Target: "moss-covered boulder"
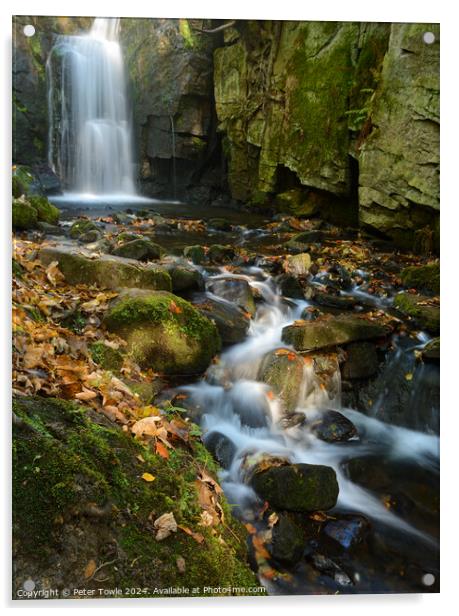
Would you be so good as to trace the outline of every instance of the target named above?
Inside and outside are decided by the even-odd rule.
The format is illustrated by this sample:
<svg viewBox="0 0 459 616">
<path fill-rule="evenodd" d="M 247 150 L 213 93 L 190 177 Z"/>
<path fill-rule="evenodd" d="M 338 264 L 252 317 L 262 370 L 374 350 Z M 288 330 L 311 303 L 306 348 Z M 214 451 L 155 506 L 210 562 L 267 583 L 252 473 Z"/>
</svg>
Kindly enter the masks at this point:
<svg viewBox="0 0 459 616">
<path fill-rule="evenodd" d="M 199 245 L 191 245 L 193 246 L 188 246 L 184 248 L 183 253 L 184 257 L 190 260 L 195 264 L 199 265 L 203 263 L 206 259 L 206 255 L 205 251 L 203 247 Z"/>
<path fill-rule="evenodd" d="M 234 248 L 230 246 L 226 246 L 218 244 L 214 244 L 209 247 L 207 254 L 207 256 L 211 263 L 217 264 L 228 263 L 234 258 L 235 254 Z"/>
<path fill-rule="evenodd" d="M 37 180 L 34 175 L 30 167 L 23 165 L 16 165 L 13 167 L 12 182 L 12 194 L 14 198 L 18 198 L 24 195 L 28 195 L 32 193 L 37 184 Z"/>
<path fill-rule="evenodd" d="M 304 374 L 304 363 L 303 358 L 296 353 L 287 349 L 280 349 L 270 352 L 263 358 L 258 373 L 257 380 L 267 383 L 272 389 L 276 396 L 281 399 L 288 413 L 293 413 L 298 405 Z"/>
<path fill-rule="evenodd" d="M 306 535 L 305 530 L 297 521 L 294 514 L 286 512 L 280 512 L 276 517 L 276 521 L 272 528 L 272 533 L 270 542 L 268 542 L 267 547 L 271 555 L 275 560 L 288 565 L 295 565 L 302 557 L 305 549 Z"/>
<path fill-rule="evenodd" d="M 133 239 L 125 242 L 115 248 L 111 253 L 117 256 L 134 259 L 142 261 L 160 260 L 163 249 L 157 244 L 147 239 L 138 239 Z"/>
<path fill-rule="evenodd" d="M 226 345 L 238 343 L 244 340 L 247 335 L 250 325 L 250 320 L 246 314 L 236 306 L 232 305 L 228 302 L 219 300 L 218 298 L 212 298 L 205 296 L 194 298 L 193 302 L 196 307 L 201 313 L 214 322 L 219 332 L 222 343 Z"/>
<path fill-rule="evenodd" d="M 124 358 L 122 353 L 118 350 L 106 345 L 104 342 L 96 342 L 89 346 L 92 359 L 96 364 L 100 365 L 103 369 L 112 371 L 113 372 L 119 372 L 123 364 Z"/>
<path fill-rule="evenodd" d="M 411 318 L 418 326 L 434 334 L 439 334 L 440 330 L 440 307 L 430 302 L 428 297 L 407 292 L 403 292 L 396 295 L 394 299 L 394 307 L 401 313 L 406 316 Z"/>
<path fill-rule="evenodd" d="M 94 591 L 93 597 L 100 597 L 98 589 L 109 591 L 115 588 L 149 588 L 147 596 L 156 596 L 154 588 L 211 586 L 252 587 L 258 583 L 247 563 L 246 532 L 242 524 L 235 520 L 223 495 L 217 496 L 224 515 L 224 524 L 205 526 L 200 524 L 202 511 L 196 486 L 201 468 L 215 477 L 217 468 L 210 455 L 198 440 L 191 440 L 186 447 L 174 446 L 167 460 L 158 455 L 95 411 L 60 400 L 36 397 L 17 399 L 13 405 L 13 555 L 15 563 L 13 585 L 14 598 L 27 579 L 34 579 L 36 590 L 45 589 L 86 588 Z M 153 521 L 165 513 L 172 513 L 178 525 L 190 532 L 179 529 L 161 542 L 156 540 Z M 103 565 L 103 575 L 92 577 L 88 571 Z M 147 482 L 141 477 L 148 472 L 155 480 Z M 176 561 L 180 556 L 185 566 L 178 570 Z"/>
<path fill-rule="evenodd" d="M 422 357 L 424 361 L 440 362 L 440 337 L 436 337 L 429 341 L 426 345 L 422 351 Z"/>
<path fill-rule="evenodd" d="M 31 206 L 27 201 L 14 199 L 12 205 L 12 225 L 14 229 L 25 230 L 36 228 L 38 220 L 37 210 Z"/>
<path fill-rule="evenodd" d="M 50 203 L 46 197 L 42 196 L 29 196 L 28 200 L 30 204 L 37 212 L 37 216 L 38 220 L 52 225 L 55 225 L 59 222 L 60 212 L 58 208 Z"/>
<path fill-rule="evenodd" d="M 174 293 L 188 293 L 192 291 L 199 291 L 204 289 L 204 280 L 202 274 L 196 269 L 190 266 L 186 261 L 182 262 L 175 261 L 173 262 L 163 262 L 162 265 L 169 274 L 172 282 L 172 289 Z"/>
<path fill-rule="evenodd" d="M 403 285 L 409 288 L 414 288 L 422 292 L 426 292 L 438 295 L 440 292 L 440 265 L 438 262 L 420 266 L 411 266 L 403 269 L 400 275 Z"/>
<path fill-rule="evenodd" d="M 167 290 L 171 290 L 171 280 L 169 274 L 161 268 L 151 265 L 141 264 L 137 261 L 109 255 L 103 255 L 97 258 L 90 258 L 76 249 L 60 246 L 62 247 L 47 247 L 40 250 L 39 257 L 43 264 L 48 265 L 53 261 L 57 261 L 59 268 L 64 275 L 67 282 L 71 284 L 93 284 L 105 288 L 115 289 L 124 288 L 137 288 Z"/>
<path fill-rule="evenodd" d="M 83 235 L 91 231 L 100 231 L 96 224 L 92 221 L 87 219 L 81 219 L 74 222 L 71 226 L 69 230 L 69 236 L 73 239 L 79 239 Z"/>
<path fill-rule="evenodd" d="M 292 344 L 297 351 L 309 351 L 361 340 L 365 340 L 387 336 L 390 331 L 387 327 L 358 316 L 339 316 L 331 318 L 318 319 L 313 321 L 299 321 L 282 329 L 282 340 L 288 344 Z"/>
<path fill-rule="evenodd" d="M 357 437 L 357 430 L 354 424 L 346 417 L 341 413 L 337 411 L 325 409 L 318 412 L 316 416 L 307 423 L 308 428 L 318 439 L 328 442 L 343 442 Z"/>
<path fill-rule="evenodd" d="M 134 290 L 128 292 L 124 292 L 108 312 L 103 321 L 108 330 L 116 333 L 127 341 L 129 350 L 136 361 L 144 368 L 149 368 L 160 373 L 181 375 L 197 374 L 206 370 L 215 354 L 220 350 L 220 338 L 215 324 L 204 316 L 188 302 L 177 296 L 166 292 L 153 292 Z"/>
<path fill-rule="evenodd" d="M 266 463 L 261 463 L 259 468 L 254 469 L 251 479 L 251 485 L 260 497 L 267 501 L 275 509 L 300 512 L 307 512 L 330 509 L 336 505 L 339 489 L 335 471 L 330 467 L 321 465 L 303 464 L 289 464 L 275 465 L 266 467 Z"/>
</svg>

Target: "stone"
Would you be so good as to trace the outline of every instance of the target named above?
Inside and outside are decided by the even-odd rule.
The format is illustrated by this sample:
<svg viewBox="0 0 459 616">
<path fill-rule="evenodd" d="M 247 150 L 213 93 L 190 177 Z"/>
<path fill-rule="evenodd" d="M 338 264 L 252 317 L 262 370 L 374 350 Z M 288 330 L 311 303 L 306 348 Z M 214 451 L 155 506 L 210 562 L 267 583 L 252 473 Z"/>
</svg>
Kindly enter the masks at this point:
<svg viewBox="0 0 459 616">
<path fill-rule="evenodd" d="M 412 318 L 415 323 L 420 327 L 434 334 L 439 334 L 440 330 L 440 306 L 429 303 L 429 298 L 421 295 L 411 294 L 407 292 L 403 292 L 396 295 L 394 299 L 394 307 L 405 316 Z"/>
<path fill-rule="evenodd" d="M 312 263 L 310 255 L 307 253 L 300 253 L 292 256 L 293 255 L 288 256 L 284 264 L 284 268 L 286 272 L 292 275 L 297 276 L 306 276 L 308 273 Z"/>
<path fill-rule="evenodd" d="M 189 246 L 185 247 L 183 251 L 184 257 L 192 261 L 194 264 L 199 265 L 203 263 L 206 259 L 206 255 L 205 251 L 203 247 L 199 245 Z"/>
<path fill-rule="evenodd" d="M 254 297 L 250 285 L 245 279 L 239 278 L 222 276 L 215 279 L 211 279 L 208 284 L 208 290 L 212 293 L 236 305 L 251 316 L 254 316 L 256 309 Z"/>
<path fill-rule="evenodd" d="M 142 367 L 162 374 L 175 375 L 188 375 L 199 374 L 206 370 L 215 354 L 219 352 L 221 343 L 216 326 L 185 300 L 171 293 L 160 291 L 154 292 L 135 289 L 123 292 L 104 316 L 103 323 L 108 330 L 119 335 L 127 341 L 129 351 L 136 362 Z"/>
<path fill-rule="evenodd" d="M 79 239 L 83 235 L 88 232 L 93 230 L 98 231 L 99 229 L 96 224 L 92 221 L 87 219 L 81 219 L 74 222 L 71 226 L 69 230 L 69 236 L 73 239 Z"/>
<path fill-rule="evenodd" d="M 356 305 L 358 304 L 358 300 L 355 298 L 350 296 L 346 296 L 330 293 L 325 292 L 315 289 L 313 294 L 313 298 L 314 302 L 318 304 L 327 308 L 332 308 L 340 310 L 353 310 Z"/>
<path fill-rule="evenodd" d="M 40 231 L 46 235 L 62 236 L 65 235 L 65 229 L 60 226 L 41 221 L 38 221 L 37 226 Z"/>
<path fill-rule="evenodd" d="M 226 231 L 230 231 L 232 230 L 232 226 L 230 222 L 226 219 L 224 218 L 212 218 L 208 220 L 208 226 L 216 230 L 226 232 Z"/>
<path fill-rule="evenodd" d="M 117 256 L 134 259 L 142 261 L 160 260 L 163 250 L 159 245 L 147 239 L 141 239 L 132 239 L 123 243 L 115 248 L 111 253 Z"/>
<path fill-rule="evenodd" d="M 77 249 L 62 246 L 60 247 L 50 247 L 42 248 L 39 253 L 39 259 L 45 265 L 49 265 L 52 261 L 57 261 L 60 270 L 69 284 L 94 284 L 104 288 L 114 289 L 123 288 L 137 288 L 167 290 L 171 290 L 171 280 L 169 274 L 162 269 L 155 266 L 140 264 L 136 261 L 109 255 L 105 255 L 95 258 L 90 258 Z"/>
<path fill-rule="evenodd" d="M 316 243 L 320 243 L 324 238 L 324 232 L 320 230 L 311 230 L 302 232 L 296 235 L 286 242 L 285 247 L 295 252 L 302 252 L 307 247 L 312 244 Z"/>
<path fill-rule="evenodd" d="M 230 246 L 225 246 L 216 244 L 210 246 L 208 250 L 207 256 L 211 263 L 219 264 L 223 263 L 227 263 L 231 261 L 234 257 L 235 253 L 234 249 Z"/>
<path fill-rule="evenodd" d="M 334 507 L 337 501 L 339 490 L 335 472 L 331 467 L 320 465 L 304 464 L 287 464 L 265 468 L 263 464 L 260 468 L 256 468 L 251 478 L 251 485 L 261 498 L 268 501 L 273 508 L 282 510 L 302 512 L 325 511 Z"/>
<path fill-rule="evenodd" d="M 220 335 L 223 344 L 225 345 L 238 343 L 243 341 L 247 335 L 250 325 L 250 319 L 237 306 L 233 306 L 227 302 L 221 301 L 205 296 L 193 297 L 193 303 L 199 311 L 214 322 Z"/>
<path fill-rule="evenodd" d="M 348 515 L 338 519 L 328 521 L 323 528 L 323 533 L 347 550 L 363 542 L 370 526 L 369 522 L 364 516 Z"/>
<path fill-rule="evenodd" d="M 282 401 L 286 412 L 293 413 L 298 405 L 304 376 L 304 363 L 303 358 L 296 353 L 290 350 L 281 348 L 266 354 L 261 362 L 257 377 L 257 380 L 265 383 L 270 386 L 272 390 Z"/>
<path fill-rule="evenodd" d="M 326 409 L 318 411 L 317 416 L 306 424 L 307 426 L 314 435 L 319 439 L 328 442 L 341 442 L 351 440 L 357 436 L 357 430 L 353 423 L 340 412 Z"/>
<path fill-rule="evenodd" d="M 200 291 L 204 289 L 204 278 L 199 270 L 190 266 L 186 261 L 182 263 L 177 261 L 172 262 L 164 262 L 161 264 L 170 275 L 172 283 L 172 289 L 174 293 L 189 293 L 195 291 Z"/>
<path fill-rule="evenodd" d="M 298 351 L 309 351 L 347 343 L 357 341 L 383 337 L 388 335 L 390 331 L 387 327 L 357 316 L 339 316 L 330 318 L 321 318 L 311 321 L 299 321 L 282 329 L 282 339 L 285 343 L 290 344 Z"/>
<path fill-rule="evenodd" d="M 39 184 L 38 180 L 30 167 L 23 165 L 13 165 L 12 182 L 12 196 L 17 199 L 23 195 L 28 196 L 32 194 L 37 194 L 39 191 Z"/>
<path fill-rule="evenodd" d="M 272 538 L 267 547 L 272 557 L 279 562 L 289 565 L 295 565 L 302 557 L 304 552 L 305 542 L 305 533 L 302 527 L 294 521 L 293 517 L 288 513 L 280 511 L 277 515 L 277 520 L 272 529 Z"/>
<path fill-rule="evenodd" d="M 229 469 L 230 467 L 236 452 L 236 448 L 233 442 L 225 435 L 217 431 L 213 431 L 204 436 L 203 441 L 206 447 L 211 453 L 214 458 L 222 468 Z"/>
<path fill-rule="evenodd" d="M 14 229 L 25 230 L 36 228 L 38 220 L 37 211 L 28 202 L 15 199 L 12 203 L 12 225 Z"/>
<path fill-rule="evenodd" d="M 109 346 L 102 342 L 96 342 L 91 344 L 89 348 L 91 355 L 93 361 L 104 369 L 117 373 L 120 371 L 124 361 L 124 356 L 120 351 Z"/>
<path fill-rule="evenodd" d="M 429 341 L 425 346 L 422 351 L 422 357 L 424 361 L 440 362 L 440 336 Z"/>
<path fill-rule="evenodd" d="M 304 291 L 302 286 L 297 277 L 290 274 L 282 274 L 275 279 L 280 289 L 280 292 L 286 297 L 297 299 L 304 299 Z"/>
<path fill-rule="evenodd" d="M 437 296 L 440 292 L 440 266 L 438 262 L 421 266 L 412 266 L 404 268 L 400 273 L 400 277 L 404 286 L 410 288 L 414 288 L 422 292 L 432 293 Z"/>
<path fill-rule="evenodd" d="M 300 189 L 293 189 L 280 193 L 276 194 L 275 205 L 279 211 L 289 213 L 295 216 L 308 217 L 312 216 L 318 212 L 318 204 L 315 200 L 308 199 L 307 191 Z"/>
<path fill-rule="evenodd" d="M 84 244 L 92 244 L 96 242 L 101 239 L 101 233 L 99 230 L 95 229 L 91 229 L 83 233 L 78 237 L 78 241 Z"/>
<path fill-rule="evenodd" d="M 376 374 L 379 364 L 376 348 L 374 344 L 367 342 L 355 342 L 346 346 L 346 360 L 342 367 L 342 375 L 343 379 L 357 379 L 368 378 Z"/>
</svg>

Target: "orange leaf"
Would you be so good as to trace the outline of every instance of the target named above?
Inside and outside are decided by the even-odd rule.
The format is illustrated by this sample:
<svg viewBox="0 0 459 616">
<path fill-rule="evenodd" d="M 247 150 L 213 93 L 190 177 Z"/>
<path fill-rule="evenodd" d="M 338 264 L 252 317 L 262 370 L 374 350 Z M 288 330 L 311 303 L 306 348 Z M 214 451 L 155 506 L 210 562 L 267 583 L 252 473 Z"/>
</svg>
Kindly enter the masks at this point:
<svg viewBox="0 0 459 616">
<path fill-rule="evenodd" d="M 267 559 L 271 558 L 269 553 L 266 549 L 264 545 L 264 543 L 262 539 L 256 535 L 252 535 L 252 542 L 257 556 L 261 557 L 262 558 Z"/>
<path fill-rule="evenodd" d="M 268 393 L 266 394 L 269 400 L 273 400 L 275 397 L 275 396 L 274 392 L 270 390 L 270 391 L 266 392 Z"/>
<path fill-rule="evenodd" d="M 173 301 L 170 302 L 169 308 L 170 312 L 175 313 L 173 314 L 178 314 L 182 313 L 182 308 L 181 308 Z"/>
<path fill-rule="evenodd" d="M 246 523 L 245 526 L 250 535 L 255 535 L 257 531 L 255 527 L 251 524 L 250 523 Z"/>
<path fill-rule="evenodd" d="M 87 564 L 84 571 L 84 578 L 86 579 L 91 578 L 95 571 L 97 567 L 95 560 L 91 559 Z"/>
<path fill-rule="evenodd" d="M 179 524 L 178 528 L 193 538 L 196 542 L 200 544 L 204 541 L 204 537 L 201 533 L 195 532 L 188 528 L 189 527 L 181 526 Z"/>
<path fill-rule="evenodd" d="M 162 458 L 167 459 L 169 458 L 169 452 L 168 450 L 163 443 L 162 443 L 158 441 L 156 443 L 156 453 L 158 453 Z"/>
</svg>

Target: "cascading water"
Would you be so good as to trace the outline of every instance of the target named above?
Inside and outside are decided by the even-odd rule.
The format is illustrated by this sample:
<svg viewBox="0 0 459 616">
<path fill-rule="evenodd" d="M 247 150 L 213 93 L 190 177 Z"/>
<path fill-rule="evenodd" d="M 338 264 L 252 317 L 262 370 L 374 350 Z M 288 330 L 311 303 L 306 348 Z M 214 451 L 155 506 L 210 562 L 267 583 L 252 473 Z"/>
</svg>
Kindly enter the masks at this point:
<svg viewBox="0 0 459 616">
<path fill-rule="evenodd" d="M 50 53 L 47 64 L 49 127 L 49 165 L 58 174 L 65 189 L 76 197 L 89 200 L 106 199 L 138 199 L 135 188 L 132 125 L 127 100 L 127 88 L 122 54 L 118 38 L 120 20 L 115 18 L 96 18 L 88 34 L 58 37 Z"/>
</svg>

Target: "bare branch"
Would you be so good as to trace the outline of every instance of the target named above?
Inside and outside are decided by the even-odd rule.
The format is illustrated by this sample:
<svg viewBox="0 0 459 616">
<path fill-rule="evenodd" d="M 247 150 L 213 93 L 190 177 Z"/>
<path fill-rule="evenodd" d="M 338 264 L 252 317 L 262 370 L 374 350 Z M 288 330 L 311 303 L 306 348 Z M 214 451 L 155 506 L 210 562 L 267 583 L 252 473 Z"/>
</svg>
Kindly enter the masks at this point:
<svg viewBox="0 0 459 616">
<path fill-rule="evenodd" d="M 208 34 L 213 34 L 222 31 L 231 27 L 235 25 L 236 21 L 237 20 L 233 20 L 229 22 L 228 22 L 217 27 L 213 29 L 204 29 L 194 28 L 200 32 Z"/>
</svg>

